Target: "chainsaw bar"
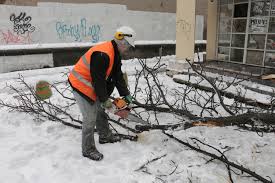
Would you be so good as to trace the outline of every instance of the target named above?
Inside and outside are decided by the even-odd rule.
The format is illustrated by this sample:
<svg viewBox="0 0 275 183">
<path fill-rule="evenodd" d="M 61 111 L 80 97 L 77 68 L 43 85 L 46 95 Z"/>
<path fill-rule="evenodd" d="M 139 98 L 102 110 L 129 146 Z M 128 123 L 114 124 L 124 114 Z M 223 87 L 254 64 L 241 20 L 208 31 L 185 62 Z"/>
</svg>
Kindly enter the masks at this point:
<svg viewBox="0 0 275 183">
<path fill-rule="evenodd" d="M 107 114 L 111 114 L 113 115 L 117 117 L 115 118 L 119 118 L 123 119 L 133 122 L 142 124 L 146 125 L 150 125 L 151 124 L 146 121 L 145 121 L 136 115 L 131 113 L 129 108 L 119 109 L 120 110 L 116 109 L 112 108 L 112 109 L 105 110 L 106 114 L 109 115 Z"/>
<path fill-rule="evenodd" d="M 108 111 L 114 114 L 122 119 L 128 120 L 133 122 L 142 124 L 146 125 L 150 125 L 151 124 L 146 121 L 145 121 L 138 116 L 134 114 L 131 113 L 131 107 L 128 106 L 124 99 L 118 98 L 110 97 L 113 101 L 113 105 L 112 109 L 109 109 Z"/>
<path fill-rule="evenodd" d="M 151 124 L 149 123 L 146 121 L 145 121 L 139 117 L 134 114 L 130 113 L 129 112 L 127 119 L 134 122 L 146 125 L 147 125 Z"/>
</svg>

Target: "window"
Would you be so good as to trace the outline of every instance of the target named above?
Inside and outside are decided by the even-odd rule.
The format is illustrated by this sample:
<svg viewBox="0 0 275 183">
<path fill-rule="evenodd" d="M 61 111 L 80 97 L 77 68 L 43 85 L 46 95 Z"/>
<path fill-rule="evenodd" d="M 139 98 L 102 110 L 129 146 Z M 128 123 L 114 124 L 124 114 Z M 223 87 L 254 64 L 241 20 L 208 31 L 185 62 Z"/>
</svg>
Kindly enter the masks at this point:
<svg viewBox="0 0 275 183">
<path fill-rule="evenodd" d="M 244 3 L 246 4 L 235 4 L 234 9 L 234 18 L 245 17 L 247 17 L 248 3 Z"/>
<path fill-rule="evenodd" d="M 275 33 L 275 17 L 270 17 L 269 26 L 269 33 Z"/>
<path fill-rule="evenodd" d="M 266 55 L 265 60 L 265 64 L 266 66 L 275 67 L 275 52 L 267 52 Z"/>
<path fill-rule="evenodd" d="M 271 6 L 271 9 L 270 16 L 275 16 L 275 0 L 272 0 L 271 4 L 272 2 Z"/>
<path fill-rule="evenodd" d="M 230 46 L 235 47 L 244 48 L 245 40 L 245 34 L 233 34 L 232 36 L 232 40 L 231 44 L 233 44 Z"/>
<path fill-rule="evenodd" d="M 219 26 L 220 30 L 218 30 L 222 33 L 227 33 L 231 32 L 231 21 L 233 6 L 231 5 L 224 5 L 220 7 L 220 13 Z"/>
<path fill-rule="evenodd" d="M 266 49 L 269 50 L 274 50 L 275 52 L 275 35 L 268 35 L 266 45 Z"/>
<path fill-rule="evenodd" d="M 251 34 L 249 35 L 248 44 L 248 48 L 257 49 L 264 49 L 265 43 L 265 39 L 266 35 L 264 34 Z"/>
<path fill-rule="evenodd" d="M 233 32 L 240 32 L 245 33 L 246 31 L 246 24 L 247 20 L 245 19 L 234 19 L 233 22 Z"/>
<path fill-rule="evenodd" d="M 268 16 L 269 14 L 270 4 L 270 0 L 266 0 L 262 1 L 252 2 L 251 5 L 250 15 L 251 17 L 258 16 Z"/>
<path fill-rule="evenodd" d="M 218 50 L 218 59 L 220 60 L 229 61 L 229 48 L 221 47 L 219 47 Z"/>
<path fill-rule="evenodd" d="M 267 32 L 268 24 L 268 17 L 257 17 L 255 18 L 251 18 L 249 24 L 249 32 L 252 33 L 265 33 Z"/>
<path fill-rule="evenodd" d="M 264 53 L 264 51 L 258 51 L 252 50 L 248 50 L 247 53 L 246 63 L 249 64 L 258 65 L 262 65 Z"/>
<path fill-rule="evenodd" d="M 229 47 L 230 45 L 230 34 L 220 34 L 218 40 L 218 46 L 220 46 Z"/>
<path fill-rule="evenodd" d="M 249 64 L 261 66 L 268 66 L 275 67 L 275 0 L 220 0 L 219 8 L 220 12 L 219 17 L 219 25 L 217 47 L 217 56 L 219 60 Z"/>
<path fill-rule="evenodd" d="M 231 61 L 240 62 L 242 63 L 243 61 L 244 50 L 242 49 L 231 49 L 231 52 L 230 57 Z"/>
</svg>

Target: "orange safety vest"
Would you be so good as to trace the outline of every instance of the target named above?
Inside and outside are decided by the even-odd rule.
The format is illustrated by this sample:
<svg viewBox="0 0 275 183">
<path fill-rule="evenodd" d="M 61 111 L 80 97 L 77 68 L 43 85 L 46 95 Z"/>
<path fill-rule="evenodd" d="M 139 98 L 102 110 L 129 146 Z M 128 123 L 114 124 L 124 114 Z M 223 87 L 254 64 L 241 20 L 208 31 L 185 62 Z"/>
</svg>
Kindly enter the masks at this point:
<svg viewBox="0 0 275 183">
<path fill-rule="evenodd" d="M 69 78 L 69 82 L 71 83 L 72 87 L 76 89 L 94 101 L 96 101 L 96 94 L 93 86 L 92 85 L 92 79 L 90 69 L 91 56 L 93 52 L 98 51 L 106 53 L 109 57 L 109 66 L 106 72 L 106 81 L 108 78 L 112 70 L 114 62 L 114 58 L 115 54 L 113 46 L 111 41 L 107 42 L 105 42 L 101 44 L 95 46 L 89 49 L 79 60 L 74 67 L 70 73 Z"/>
</svg>

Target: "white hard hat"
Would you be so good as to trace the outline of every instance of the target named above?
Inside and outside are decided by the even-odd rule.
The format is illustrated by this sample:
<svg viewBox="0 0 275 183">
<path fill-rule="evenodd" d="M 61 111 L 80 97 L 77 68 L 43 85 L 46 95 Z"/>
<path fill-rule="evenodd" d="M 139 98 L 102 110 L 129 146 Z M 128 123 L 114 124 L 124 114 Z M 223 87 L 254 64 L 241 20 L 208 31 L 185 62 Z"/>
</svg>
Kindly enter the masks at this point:
<svg viewBox="0 0 275 183">
<path fill-rule="evenodd" d="M 115 34 L 115 38 L 119 40 L 125 39 L 131 46 L 135 47 L 136 34 L 134 30 L 130 27 L 126 26 L 123 26 L 117 29 Z"/>
</svg>

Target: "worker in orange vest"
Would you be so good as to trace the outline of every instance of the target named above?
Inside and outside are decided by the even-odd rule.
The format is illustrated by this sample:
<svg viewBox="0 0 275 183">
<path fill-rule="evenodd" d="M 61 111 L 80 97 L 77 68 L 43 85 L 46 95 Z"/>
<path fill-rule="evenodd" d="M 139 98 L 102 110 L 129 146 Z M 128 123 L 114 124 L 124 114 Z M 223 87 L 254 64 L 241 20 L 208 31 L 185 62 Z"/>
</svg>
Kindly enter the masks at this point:
<svg viewBox="0 0 275 183">
<path fill-rule="evenodd" d="M 109 127 L 107 117 L 108 117 L 104 110 L 112 107 L 112 103 L 109 98 L 115 87 L 116 87 L 120 95 L 124 97 L 125 101 L 129 104 L 132 103 L 132 98 L 128 89 L 121 70 L 121 56 L 125 55 L 129 52 L 130 48 L 135 46 L 134 43 L 136 36 L 135 32 L 131 27 L 123 26 L 118 28 L 116 32 L 113 40 L 98 44 L 88 50 L 79 60 L 70 72 L 69 79 L 69 83 L 73 89 L 73 93 L 83 117 L 82 132 L 82 152 L 83 156 L 97 161 L 103 159 L 103 154 L 98 151 L 95 145 L 94 134 L 95 125 L 99 135 L 99 144 L 109 143 L 113 143 L 121 140 L 120 137 L 112 133 Z"/>
</svg>

